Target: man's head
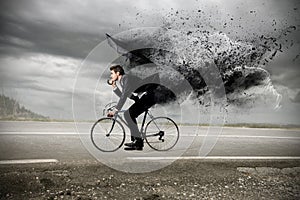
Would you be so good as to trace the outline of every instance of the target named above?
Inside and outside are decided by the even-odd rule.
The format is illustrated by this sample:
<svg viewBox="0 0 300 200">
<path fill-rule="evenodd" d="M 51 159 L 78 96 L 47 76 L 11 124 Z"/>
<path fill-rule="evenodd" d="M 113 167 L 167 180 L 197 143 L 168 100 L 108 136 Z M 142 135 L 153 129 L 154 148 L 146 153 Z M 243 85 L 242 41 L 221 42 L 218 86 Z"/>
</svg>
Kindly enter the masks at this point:
<svg viewBox="0 0 300 200">
<path fill-rule="evenodd" d="M 123 67 L 119 65 L 114 65 L 110 67 L 111 74 L 110 77 L 111 75 L 111 80 L 114 81 L 118 80 L 119 78 L 120 77 L 125 74 Z"/>
</svg>

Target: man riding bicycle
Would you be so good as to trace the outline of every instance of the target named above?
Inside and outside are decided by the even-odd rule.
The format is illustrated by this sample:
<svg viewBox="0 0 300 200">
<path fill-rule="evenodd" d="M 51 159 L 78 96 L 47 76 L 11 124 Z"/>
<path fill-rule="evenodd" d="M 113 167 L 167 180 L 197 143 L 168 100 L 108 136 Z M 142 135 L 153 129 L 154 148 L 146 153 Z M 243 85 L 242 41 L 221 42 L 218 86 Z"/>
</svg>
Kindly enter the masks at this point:
<svg viewBox="0 0 300 200">
<path fill-rule="evenodd" d="M 125 143 L 125 150 L 142 150 L 144 145 L 142 137 L 137 125 L 137 121 L 136 120 L 139 115 L 146 111 L 155 104 L 159 102 L 155 91 L 158 85 L 154 83 L 147 84 L 147 86 L 143 85 L 143 80 L 135 76 L 129 74 L 125 74 L 123 67 L 119 65 L 114 65 L 110 67 L 110 73 L 111 80 L 109 80 L 109 84 L 111 84 L 114 92 L 118 97 L 119 95 L 119 100 L 116 106 L 114 111 L 109 112 L 108 116 L 113 117 L 117 111 L 121 110 L 126 101 L 128 97 L 134 100 L 135 102 L 129 109 L 124 112 L 124 117 L 130 129 L 131 133 L 131 141 L 133 141 L 129 143 Z M 140 99 L 137 95 L 132 94 L 135 92 L 144 92 Z M 122 91 L 117 87 L 116 82 L 119 81 L 121 88 L 122 86 Z M 158 79 L 158 73 L 157 75 L 152 77 Z"/>
</svg>

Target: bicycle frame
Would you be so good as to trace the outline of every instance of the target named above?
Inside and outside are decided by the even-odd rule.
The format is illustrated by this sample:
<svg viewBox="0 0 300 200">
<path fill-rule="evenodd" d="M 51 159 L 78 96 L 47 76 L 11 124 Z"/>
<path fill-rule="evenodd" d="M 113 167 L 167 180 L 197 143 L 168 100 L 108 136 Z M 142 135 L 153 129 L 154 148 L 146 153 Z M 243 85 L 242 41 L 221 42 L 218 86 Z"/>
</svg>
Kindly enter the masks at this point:
<svg viewBox="0 0 300 200">
<path fill-rule="evenodd" d="M 142 133 L 144 133 L 144 127 L 147 116 L 147 113 L 152 120 L 154 118 L 153 115 L 150 114 L 148 110 L 146 111 L 145 112 L 142 123 L 140 131 Z M 123 113 L 126 111 L 124 110 L 120 110 L 122 111 L 118 111 L 115 115 L 114 118 L 115 120 L 120 119 L 124 125 L 125 124 L 129 129 L 129 127 L 128 123 L 124 120 L 122 116 L 119 115 L 119 113 Z"/>
<path fill-rule="evenodd" d="M 150 112 L 149 110 L 146 110 L 143 119 L 142 124 L 140 130 L 141 135 L 142 133 L 143 140 L 146 136 L 144 129 L 145 123 L 146 122 L 147 114 L 150 118 L 151 121 L 152 119 L 153 121 L 154 117 Z M 123 124 L 125 124 L 129 129 L 129 126 L 127 122 L 118 114 L 120 113 L 124 113 L 125 111 L 126 110 L 123 110 L 119 111 L 115 114 L 114 119 L 117 120 L 119 118 Z M 160 139 L 164 136 L 164 132 L 160 130 L 159 126 L 154 122 L 155 126 L 156 126 L 159 131 L 159 132 L 154 134 L 148 135 L 147 136 L 147 137 L 156 136 L 160 136 L 159 140 Z M 116 121 L 115 120 L 108 134 L 105 135 L 108 136 L 109 136 L 114 127 Z"/>
</svg>

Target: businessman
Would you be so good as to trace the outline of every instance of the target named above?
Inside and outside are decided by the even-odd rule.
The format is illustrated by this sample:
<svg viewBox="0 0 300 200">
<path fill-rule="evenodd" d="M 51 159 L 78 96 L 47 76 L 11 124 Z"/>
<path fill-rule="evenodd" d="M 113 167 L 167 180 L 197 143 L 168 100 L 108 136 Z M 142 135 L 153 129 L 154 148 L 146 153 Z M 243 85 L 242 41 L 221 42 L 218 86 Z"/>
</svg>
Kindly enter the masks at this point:
<svg viewBox="0 0 300 200">
<path fill-rule="evenodd" d="M 110 84 L 112 85 L 114 93 L 119 96 L 119 100 L 114 111 L 109 112 L 108 116 L 113 117 L 117 111 L 121 110 L 127 99 L 128 98 L 132 98 L 135 102 L 129 109 L 124 112 L 124 117 L 130 129 L 131 133 L 131 143 L 125 143 L 125 150 L 143 150 L 143 140 L 138 128 L 136 118 L 141 114 L 147 110 L 152 106 L 157 103 L 155 96 L 155 90 L 158 84 L 147 84 L 147 86 L 143 85 L 143 80 L 133 75 L 125 74 L 123 67 L 119 65 L 114 65 L 110 67 L 110 78 L 111 76 Z M 144 92 L 140 99 L 138 96 L 133 94 L 133 92 Z M 119 89 L 116 84 L 117 80 L 120 84 L 122 90 Z"/>
</svg>

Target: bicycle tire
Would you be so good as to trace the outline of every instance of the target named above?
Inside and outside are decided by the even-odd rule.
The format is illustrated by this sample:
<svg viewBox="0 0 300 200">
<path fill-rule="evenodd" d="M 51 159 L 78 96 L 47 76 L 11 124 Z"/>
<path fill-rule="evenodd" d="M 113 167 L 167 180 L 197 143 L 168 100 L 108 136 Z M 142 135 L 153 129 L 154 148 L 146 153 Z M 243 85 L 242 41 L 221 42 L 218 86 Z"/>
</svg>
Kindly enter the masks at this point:
<svg viewBox="0 0 300 200">
<path fill-rule="evenodd" d="M 147 123 L 145 130 L 145 139 L 147 144 L 153 149 L 159 151 L 165 151 L 169 150 L 175 146 L 178 141 L 179 137 L 179 130 L 177 124 L 171 119 L 167 117 L 156 117 Z"/>
<path fill-rule="evenodd" d="M 116 119 L 107 117 L 108 118 L 102 118 L 98 120 L 98 121 L 94 123 L 91 129 L 91 139 L 94 146 L 99 150 L 103 152 L 113 152 L 119 149 L 123 144 L 125 140 L 125 130 L 122 124 L 117 120 Z M 113 125 L 113 130 L 112 128 Z"/>
</svg>

